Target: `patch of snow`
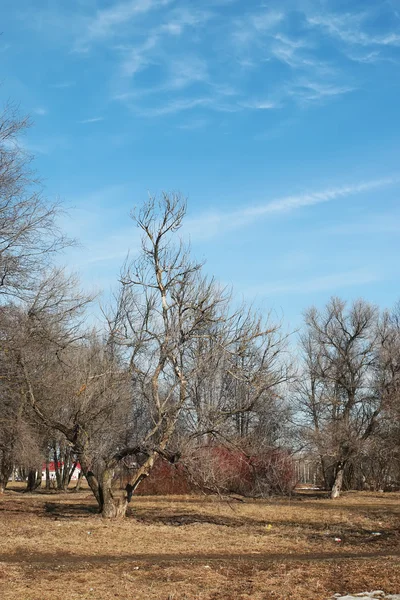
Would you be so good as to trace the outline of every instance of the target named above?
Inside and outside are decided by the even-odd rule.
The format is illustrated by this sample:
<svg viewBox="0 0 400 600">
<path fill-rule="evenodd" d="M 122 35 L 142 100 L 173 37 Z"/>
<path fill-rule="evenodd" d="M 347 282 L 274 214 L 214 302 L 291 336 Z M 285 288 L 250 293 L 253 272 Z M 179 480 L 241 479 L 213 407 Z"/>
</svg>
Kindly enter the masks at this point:
<svg viewBox="0 0 400 600">
<path fill-rule="evenodd" d="M 348 595 L 342 596 L 339 594 L 335 594 L 331 600 L 358 600 L 363 599 L 368 600 L 366 599 L 385 600 L 400 600 L 400 594 L 391 595 L 387 595 L 381 590 L 377 590 L 369 592 L 357 593 L 352 595 Z"/>
</svg>

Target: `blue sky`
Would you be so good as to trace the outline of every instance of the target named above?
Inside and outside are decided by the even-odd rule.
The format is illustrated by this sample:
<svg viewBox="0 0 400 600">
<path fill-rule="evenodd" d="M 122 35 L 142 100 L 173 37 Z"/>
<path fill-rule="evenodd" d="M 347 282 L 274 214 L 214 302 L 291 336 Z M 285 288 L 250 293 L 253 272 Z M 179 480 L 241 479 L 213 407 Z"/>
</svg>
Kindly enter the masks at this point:
<svg viewBox="0 0 400 600">
<path fill-rule="evenodd" d="M 34 154 L 49 197 L 61 197 L 72 209 L 62 225 L 84 245 L 63 257 L 82 277 L 86 285 L 110 290 L 128 248 L 134 253 L 139 241 L 127 213 L 150 193 L 177 189 L 190 199 L 184 235 L 190 237 L 195 256 L 207 259 L 206 271 L 233 287 L 236 293 L 266 310 L 272 309 L 292 326 L 298 326 L 302 311 L 311 304 L 321 305 L 333 294 L 349 298 L 362 296 L 385 307 L 399 299 L 400 172 L 399 157 L 400 124 L 400 1 L 336 1 L 166 0 L 96 0 L 2 1 L 0 48 L 1 96 L 20 102 L 22 112 L 31 113 L 35 123 L 22 143 Z"/>
</svg>

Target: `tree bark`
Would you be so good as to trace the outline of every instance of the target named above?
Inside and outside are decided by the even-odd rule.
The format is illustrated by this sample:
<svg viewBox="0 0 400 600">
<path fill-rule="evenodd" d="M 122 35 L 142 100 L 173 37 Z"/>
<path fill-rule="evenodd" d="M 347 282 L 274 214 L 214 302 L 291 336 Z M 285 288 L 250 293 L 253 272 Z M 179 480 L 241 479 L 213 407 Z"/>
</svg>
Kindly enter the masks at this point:
<svg viewBox="0 0 400 600">
<path fill-rule="evenodd" d="M 91 490 L 95 497 L 99 507 L 100 512 L 103 506 L 103 497 L 100 485 L 96 477 L 84 457 L 81 454 L 80 461 L 83 475 L 84 475 L 89 486 Z"/>
<path fill-rule="evenodd" d="M 13 471 L 13 467 L 8 467 L 8 468 L 4 465 L 3 464 L 0 470 L 0 494 L 4 493 L 5 490 L 7 486 L 9 478 L 11 475 Z"/>
<path fill-rule="evenodd" d="M 2 451 L 2 455 L 0 461 L 0 493 L 4 492 L 8 483 L 8 481 L 13 472 L 14 468 L 11 459 L 8 452 Z"/>
<path fill-rule="evenodd" d="M 8 477 L 6 480 L 5 478 L 1 473 L 0 475 L 0 494 L 3 494 L 6 488 L 7 483 L 8 481 Z"/>
<path fill-rule="evenodd" d="M 31 492 L 35 491 L 38 487 L 40 487 L 42 479 L 42 472 L 35 469 L 30 469 L 28 475 L 27 486 L 26 490 L 27 492 Z"/>
<path fill-rule="evenodd" d="M 82 470 L 80 470 L 76 484 L 73 490 L 74 492 L 78 492 L 80 489 L 81 484 L 82 480 L 83 473 Z"/>
<path fill-rule="evenodd" d="M 46 472 L 46 479 L 45 486 L 47 491 L 50 491 L 51 484 L 50 477 L 49 463 L 47 459 L 45 468 Z"/>
<path fill-rule="evenodd" d="M 55 473 L 57 485 L 57 489 L 60 490 L 62 481 L 61 480 L 61 475 L 59 467 L 59 463 L 60 461 L 58 456 L 57 453 L 56 445 L 55 444 L 53 454 Z M 60 458 L 61 460 L 61 456 L 60 454 Z"/>
<path fill-rule="evenodd" d="M 340 497 L 342 489 L 343 484 L 344 468 L 344 463 L 339 463 L 337 466 L 336 472 L 335 479 L 331 492 L 331 499 L 335 499 L 339 497 Z"/>
<path fill-rule="evenodd" d="M 125 517 L 128 503 L 128 500 L 126 496 L 114 495 L 112 488 L 113 471 L 109 469 L 105 469 L 102 478 L 102 492 L 103 498 L 102 517 L 110 519 L 121 518 Z"/>
</svg>

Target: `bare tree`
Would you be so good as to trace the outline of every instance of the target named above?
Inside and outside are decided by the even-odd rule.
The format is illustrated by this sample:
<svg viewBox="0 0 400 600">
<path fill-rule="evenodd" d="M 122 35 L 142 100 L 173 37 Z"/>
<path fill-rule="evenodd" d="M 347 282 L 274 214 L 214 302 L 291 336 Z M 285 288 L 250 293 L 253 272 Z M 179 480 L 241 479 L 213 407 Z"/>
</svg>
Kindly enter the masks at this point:
<svg viewBox="0 0 400 600">
<path fill-rule="evenodd" d="M 142 397 L 146 406 L 147 428 L 132 430 L 131 446 L 120 451 L 119 457 L 136 454 L 145 457 L 133 471 L 128 487 L 130 494 L 149 473 L 158 455 L 175 461 L 178 455 L 176 441 L 178 432 L 194 437 L 220 434 L 235 414 L 254 411 L 257 402 L 287 379 L 287 368 L 282 360 L 284 341 L 277 326 L 265 327 L 260 317 L 253 315 L 249 310 L 230 311 L 230 296 L 215 283 L 202 275 L 201 265 L 191 260 L 188 249 L 180 242 L 174 243 L 174 235 L 180 228 L 186 209 L 186 202 L 178 195 L 163 194 L 160 200 L 151 198 L 134 217 L 143 234 L 141 254 L 137 259 L 125 265 L 121 278 L 122 286 L 113 317 L 109 318 L 109 348 L 119 347 L 129 365 L 136 397 Z M 218 390 L 211 402 L 199 392 L 202 378 L 212 379 Z M 231 382 L 241 383 L 246 394 L 238 408 Z"/>
<path fill-rule="evenodd" d="M 50 263 L 54 254 L 70 243 L 57 225 L 57 218 L 62 210 L 59 202 L 49 202 L 43 197 L 40 184 L 32 167 L 32 157 L 21 147 L 21 137 L 30 125 L 29 119 L 20 117 L 16 108 L 9 104 L 0 115 L 0 296 L 19 296 L 30 291 L 41 274 Z"/>
<path fill-rule="evenodd" d="M 81 339 L 80 317 L 88 300 L 85 296 L 74 292 L 74 277 L 65 277 L 62 270 L 54 269 L 30 293 L 30 298 L 15 304 L 10 303 L 1 307 L 0 331 L 1 341 L 2 394 L 1 399 L 4 419 L 2 424 L 0 437 L 8 436 L 9 470 L 15 464 L 28 466 L 41 473 L 41 463 L 46 455 L 44 451 L 46 428 L 58 429 L 57 414 L 59 392 L 58 387 L 66 366 L 63 360 L 67 351 Z M 38 447 L 33 464 L 33 446 Z M 23 459 L 28 453 L 32 462 Z M 3 465 L 7 462 L 3 453 Z M 27 452 L 22 451 L 25 444 Z M 32 417 L 36 416 L 36 423 Z M 28 445 L 29 435 L 31 440 Z"/>
<path fill-rule="evenodd" d="M 322 312 L 312 307 L 305 315 L 306 330 L 301 339 L 304 361 L 304 370 L 297 388 L 309 438 L 316 448 L 320 456 L 327 485 L 332 487 L 332 498 L 338 497 L 341 491 L 346 467 L 361 451 L 363 444 L 373 433 L 381 407 L 379 395 L 375 392 L 373 384 L 377 342 L 377 309 L 361 300 L 353 303 L 348 309 L 345 302 L 337 298 L 333 298 Z"/>
<path fill-rule="evenodd" d="M 188 249 L 175 239 L 186 210 L 185 202 L 178 196 L 164 194 L 160 200 L 151 199 L 133 216 L 143 235 L 142 250 L 138 258 L 125 264 L 115 304 L 107 316 L 108 332 L 106 336 L 95 332 L 83 335 L 80 317 L 88 301 L 62 273 L 54 271 L 36 286 L 35 293 L 21 306 L 15 306 L 5 329 L 6 346 L 12 356 L 23 398 L 40 424 L 56 439 L 54 432 L 62 433 L 67 443 L 66 451 L 79 463 L 105 518 L 123 516 L 134 490 L 149 474 L 158 456 L 175 463 L 180 455 L 179 439 L 199 439 L 204 435 L 228 438 L 237 436 L 237 415 L 254 414 L 261 405 L 267 406 L 289 374 L 284 358 L 285 340 L 278 327 L 265 324 L 261 318 L 246 309 L 231 311 L 230 296 L 213 281 L 202 274 L 202 266 L 191 259 Z M 113 484 L 123 466 L 129 474 L 125 494 L 118 494 Z M 201 384 L 202 376 L 207 379 L 214 401 L 209 402 Z"/>
</svg>

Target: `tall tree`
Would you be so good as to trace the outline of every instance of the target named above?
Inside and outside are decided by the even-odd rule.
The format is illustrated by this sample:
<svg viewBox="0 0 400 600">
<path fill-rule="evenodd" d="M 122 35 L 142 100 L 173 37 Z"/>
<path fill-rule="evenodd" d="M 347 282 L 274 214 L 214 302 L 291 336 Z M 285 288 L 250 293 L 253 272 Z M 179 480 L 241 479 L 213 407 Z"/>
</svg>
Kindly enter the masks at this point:
<svg viewBox="0 0 400 600">
<path fill-rule="evenodd" d="M 297 387 L 302 409 L 306 419 L 306 427 L 309 436 L 320 455 L 326 483 L 332 487 L 331 498 L 340 496 L 346 466 L 360 454 L 363 444 L 373 433 L 381 407 L 380 399 L 373 386 L 377 347 L 377 322 L 378 314 L 376 308 L 360 299 L 348 307 L 345 302 L 337 298 L 332 298 L 323 311 L 312 308 L 306 312 L 305 319 L 306 331 L 301 337 L 304 369 Z"/>
<path fill-rule="evenodd" d="M 0 301 L 6 296 L 20 296 L 29 292 L 40 277 L 44 269 L 49 266 L 54 254 L 70 243 L 58 227 L 57 218 L 62 210 L 59 202 L 48 202 L 43 195 L 39 180 L 32 166 L 32 158 L 21 146 L 21 137 L 30 125 L 29 119 L 20 116 L 15 106 L 7 105 L 0 115 Z"/>
</svg>

